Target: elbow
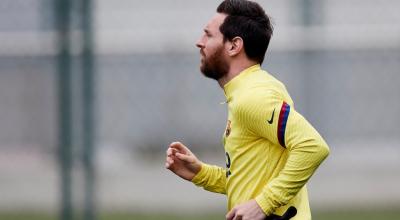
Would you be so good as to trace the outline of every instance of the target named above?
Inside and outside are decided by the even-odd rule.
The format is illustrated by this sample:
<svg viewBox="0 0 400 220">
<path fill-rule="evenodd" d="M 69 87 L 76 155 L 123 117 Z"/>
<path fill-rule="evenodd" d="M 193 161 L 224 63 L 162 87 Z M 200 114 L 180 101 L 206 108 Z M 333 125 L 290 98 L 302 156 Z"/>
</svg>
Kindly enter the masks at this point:
<svg viewBox="0 0 400 220">
<path fill-rule="evenodd" d="M 329 156 L 330 153 L 330 150 L 327 144 L 325 143 L 321 145 L 319 149 L 319 153 L 323 161 L 325 159 Z"/>
</svg>

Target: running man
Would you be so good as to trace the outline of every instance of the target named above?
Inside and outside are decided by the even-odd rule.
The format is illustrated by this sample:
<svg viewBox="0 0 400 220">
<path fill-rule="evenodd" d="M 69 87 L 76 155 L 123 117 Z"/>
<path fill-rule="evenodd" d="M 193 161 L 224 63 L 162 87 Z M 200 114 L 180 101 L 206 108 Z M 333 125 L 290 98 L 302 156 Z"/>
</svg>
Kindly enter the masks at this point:
<svg viewBox="0 0 400 220">
<path fill-rule="evenodd" d="M 217 80 L 226 97 L 228 108 L 228 116 L 226 129 L 224 133 L 224 147 L 226 154 L 226 167 L 224 168 L 203 163 L 193 154 L 187 146 L 179 142 L 171 143 L 166 153 L 166 168 L 170 170 L 177 175 L 211 192 L 226 194 L 228 211 L 225 219 L 232 220 L 261 220 L 271 215 L 282 215 L 291 205 L 297 209 L 297 214 L 292 220 L 310 220 L 311 216 L 306 185 L 309 179 L 329 153 L 329 148 L 323 139 L 307 120 L 295 110 L 293 102 L 284 85 L 267 72 L 261 68 L 273 31 L 269 18 L 261 6 L 254 2 L 246 0 L 225 0 L 218 6 L 216 14 L 208 23 L 204 29 L 204 33 L 195 45 L 200 49 L 201 59 L 200 70 L 207 77 Z"/>
</svg>

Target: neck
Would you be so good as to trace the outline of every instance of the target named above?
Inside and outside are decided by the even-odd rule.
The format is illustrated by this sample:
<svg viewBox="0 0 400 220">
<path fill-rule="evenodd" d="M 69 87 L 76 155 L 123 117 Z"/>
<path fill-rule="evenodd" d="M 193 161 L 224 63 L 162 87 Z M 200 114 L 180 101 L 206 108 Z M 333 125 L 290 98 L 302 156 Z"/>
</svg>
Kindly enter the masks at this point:
<svg viewBox="0 0 400 220">
<path fill-rule="evenodd" d="M 232 62 L 229 69 L 228 73 L 223 77 L 218 80 L 218 84 L 219 84 L 221 88 L 225 88 L 223 87 L 231 80 L 238 75 L 244 70 L 254 65 L 258 64 L 257 62 L 248 60 L 245 62 Z"/>
</svg>

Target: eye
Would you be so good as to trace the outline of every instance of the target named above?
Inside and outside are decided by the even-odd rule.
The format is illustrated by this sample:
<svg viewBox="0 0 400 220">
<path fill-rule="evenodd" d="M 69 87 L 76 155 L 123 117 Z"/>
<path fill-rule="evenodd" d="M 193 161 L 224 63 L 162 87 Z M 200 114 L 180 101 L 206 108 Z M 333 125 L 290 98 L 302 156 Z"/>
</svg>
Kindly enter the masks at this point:
<svg viewBox="0 0 400 220">
<path fill-rule="evenodd" d="M 205 35 L 205 36 L 210 37 L 212 37 L 211 33 L 207 30 L 204 31 Z"/>
</svg>

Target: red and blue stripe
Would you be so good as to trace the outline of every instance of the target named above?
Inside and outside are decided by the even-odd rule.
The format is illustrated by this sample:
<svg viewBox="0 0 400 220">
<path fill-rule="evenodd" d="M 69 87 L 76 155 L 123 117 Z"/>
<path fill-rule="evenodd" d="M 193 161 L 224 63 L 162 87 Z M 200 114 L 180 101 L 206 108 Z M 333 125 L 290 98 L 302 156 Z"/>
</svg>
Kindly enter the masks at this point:
<svg viewBox="0 0 400 220">
<path fill-rule="evenodd" d="M 279 115 L 278 128 L 278 138 L 280 145 L 286 148 L 285 141 L 285 134 L 287 122 L 290 111 L 290 105 L 289 105 L 285 102 L 284 101 Z"/>
</svg>

